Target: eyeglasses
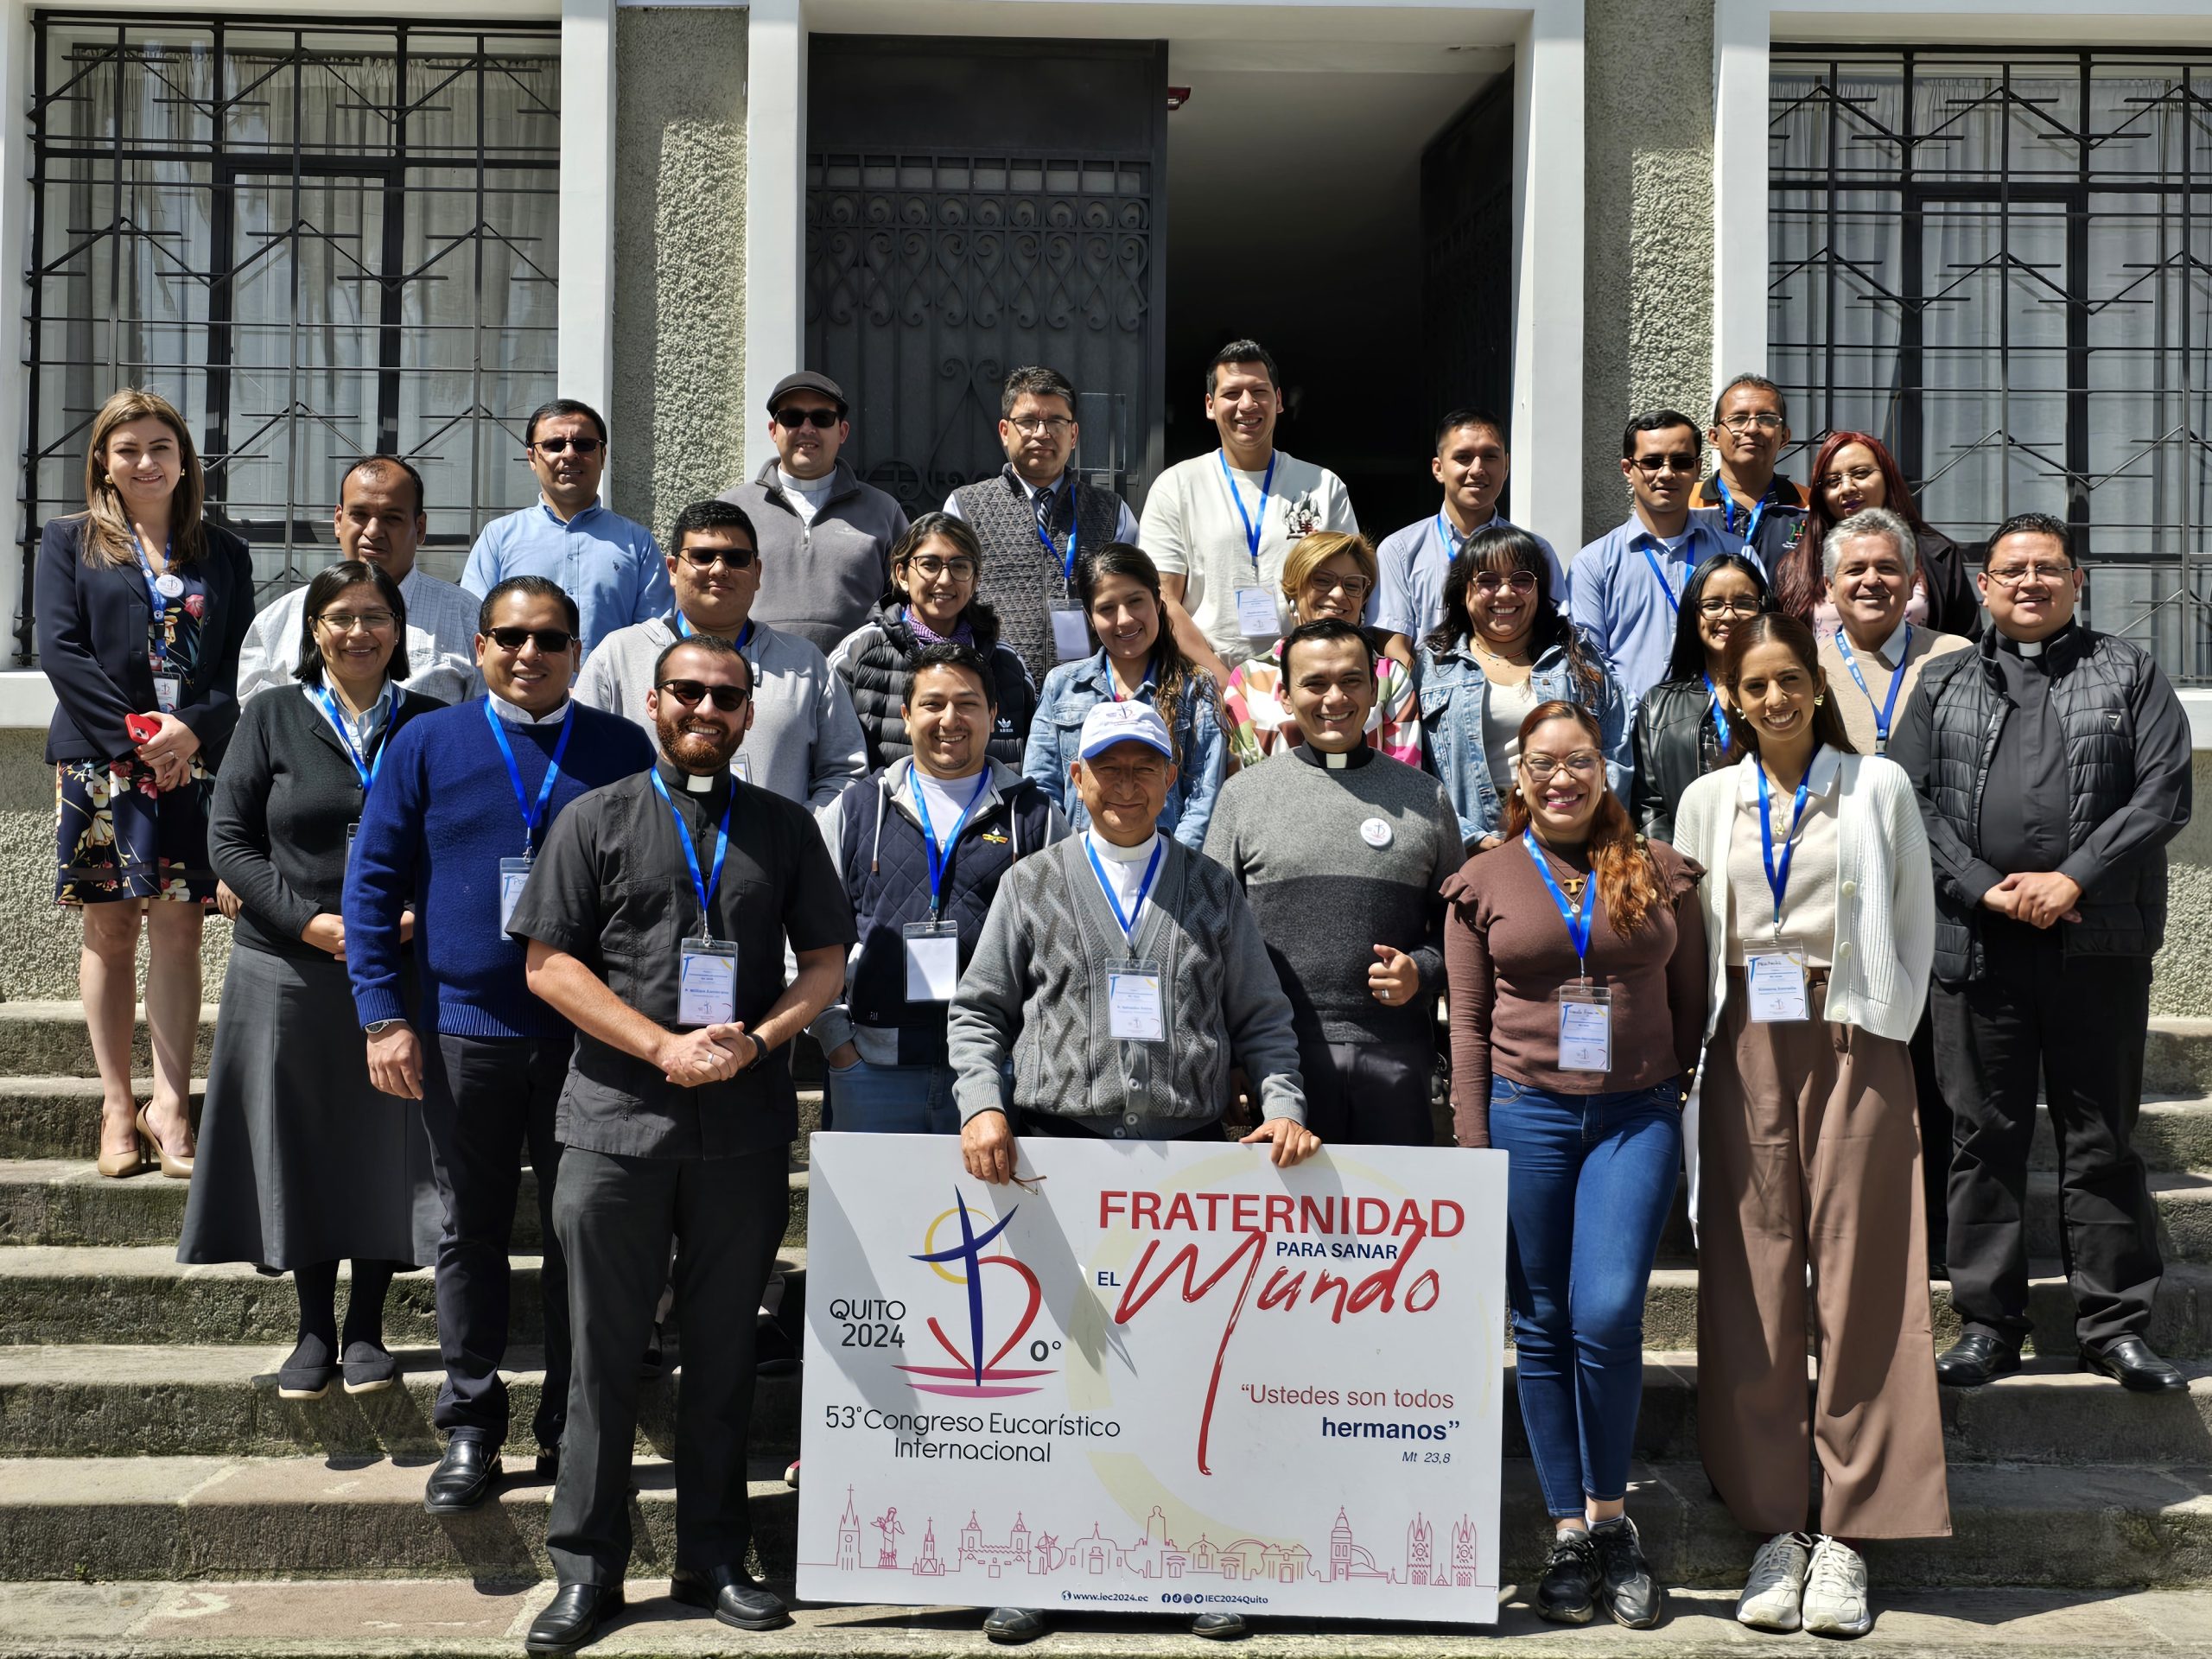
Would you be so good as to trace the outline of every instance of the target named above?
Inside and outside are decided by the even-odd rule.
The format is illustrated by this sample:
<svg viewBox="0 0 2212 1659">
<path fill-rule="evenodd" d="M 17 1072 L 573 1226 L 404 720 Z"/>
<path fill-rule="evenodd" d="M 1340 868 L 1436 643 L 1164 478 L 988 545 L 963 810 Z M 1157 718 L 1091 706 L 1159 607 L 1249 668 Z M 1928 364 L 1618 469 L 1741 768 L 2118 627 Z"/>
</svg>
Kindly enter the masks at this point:
<svg viewBox="0 0 2212 1659">
<path fill-rule="evenodd" d="M 2031 580 L 2051 583 L 2062 582 L 2073 573 L 2075 567 L 2069 563 L 2061 565 L 2031 565 L 1986 570 L 1985 574 L 1991 582 L 2009 591 Z"/>
<path fill-rule="evenodd" d="M 1062 416 L 1012 417 L 1007 423 L 1026 435 L 1038 435 L 1049 433 L 1056 436 L 1077 424 L 1072 419 Z"/>
<path fill-rule="evenodd" d="M 1778 431 L 1784 424 L 1783 418 L 1780 414 L 1770 411 L 1740 411 L 1719 423 L 1728 430 L 1739 435 L 1755 427 L 1763 432 Z"/>
<path fill-rule="evenodd" d="M 1320 594 L 1340 590 L 1349 598 L 1357 600 L 1363 598 L 1374 585 L 1364 575 L 1334 575 L 1316 571 L 1306 577 L 1305 585 L 1309 591 Z"/>
<path fill-rule="evenodd" d="M 1534 593 L 1538 584 L 1537 576 L 1533 572 L 1518 569 L 1503 574 L 1494 571 L 1483 571 L 1474 575 L 1471 584 L 1474 590 L 1486 596 L 1494 596 L 1503 587 L 1516 594 L 1525 594 Z"/>
<path fill-rule="evenodd" d="M 708 571 L 719 563 L 734 571 L 750 568 L 755 556 L 754 550 L 748 548 L 712 548 L 697 550 L 685 549 L 677 554 L 678 558 L 700 571 Z"/>
<path fill-rule="evenodd" d="M 315 620 L 334 632 L 344 635 L 359 628 L 372 632 L 382 632 L 391 627 L 396 620 L 395 614 L 387 609 L 356 613 L 325 612 Z"/>
<path fill-rule="evenodd" d="M 1755 596 L 1707 596 L 1699 601 L 1699 612 L 1705 616 L 1718 616 L 1725 614 L 1750 616 L 1758 614 L 1761 609 L 1761 601 Z"/>
<path fill-rule="evenodd" d="M 1539 782 L 1546 781 L 1562 767 L 1577 777 L 1593 777 L 1602 766 L 1602 758 L 1592 752 L 1583 751 L 1561 758 L 1540 753 L 1523 757 L 1522 763 L 1532 779 Z"/>
<path fill-rule="evenodd" d="M 927 580 L 935 580 L 948 574 L 957 582 L 973 582 L 977 573 L 976 562 L 963 557 L 947 560 L 936 556 L 918 556 L 909 562 L 908 569 Z"/>
<path fill-rule="evenodd" d="M 819 407 L 806 409 L 788 406 L 774 411 L 772 419 L 787 430 L 795 430 L 804 424 L 810 424 L 817 429 L 828 430 L 836 426 L 843 417 L 836 409 Z"/>
<path fill-rule="evenodd" d="M 579 456 L 589 456 L 601 448 L 602 440 L 591 436 L 555 436 L 535 442 L 533 447 L 544 454 L 558 455 L 572 448 Z"/>
<path fill-rule="evenodd" d="M 1693 452 L 1678 452 L 1663 455 L 1642 455 L 1633 458 L 1631 464 L 1647 475 L 1655 475 L 1663 471 L 1694 475 L 1699 469 L 1699 456 Z"/>
<path fill-rule="evenodd" d="M 534 641 L 542 654 L 553 655 L 569 651 L 575 637 L 566 630 L 556 628 L 531 629 L 516 626 L 505 626 L 490 629 L 487 635 L 503 651 L 512 653 L 519 652 L 526 643 Z"/>
<path fill-rule="evenodd" d="M 686 709 L 696 707 L 702 699 L 710 699 L 715 708 L 721 712 L 734 712 L 742 707 L 750 696 L 749 689 L 726 684 L 710 684 L 690 679 L 671 679 L 659 683 L 658 689 L 668 693 Z"/>
<path fill-rule="evenodd" d="M 1818 480 L 1819 487 L 1827 490 L 1836 489 L 1847 481 L 1862 486 L 1878 476 L 1878 468 L 1872 465 L 1863 465 L 1846 470 L 1840 470 L 1828 474 Z"/>
</svg>

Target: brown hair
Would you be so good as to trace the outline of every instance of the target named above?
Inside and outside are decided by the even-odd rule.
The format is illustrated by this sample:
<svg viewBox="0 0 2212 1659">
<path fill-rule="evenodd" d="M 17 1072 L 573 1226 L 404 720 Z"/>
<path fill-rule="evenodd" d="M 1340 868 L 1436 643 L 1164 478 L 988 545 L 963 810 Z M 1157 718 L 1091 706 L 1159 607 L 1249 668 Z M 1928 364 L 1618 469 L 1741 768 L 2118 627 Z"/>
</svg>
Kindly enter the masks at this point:
<svg viewBox="0 0 2212 1659">
<path fill-rule="evenodd" d="M 1281 572 L 1281 583 L 1283 595 L 1294 607 L 1308 579 L 1322 564 L 1340 555 L 1349 555 L 1359 567 L 1371 589 L 1378 577 L 1376 555 L 1365 537 L 1353 532 L 1317 531 L 1303 537 L 1287 554 Z"/>
<path fill-rule="evenodd" d="M 1599 774 L 1602 795 L 1590 827 L 1587 846 L 1591 866 L 1609 923 L 1624 938 L 1649 925 L 1652 912 L 1663 906 L 1664 895 L 1658 871 L 1643 837 L 1637 832 L 1626 809 L 1607 785 L 1602 769 Z M 1533 733 L 1548 721 L 1566 719 L 1585 730 L 1602 760 L 1604 735 L 1596 715 L 1575 703 L 1556 699 L 1539 704 L 1522 721 L 1518 738 L 1523 753 Z M 1523 795 L 1516 786 L 1506 800 L 1503 822 L 1505 838 L 1514 840 L 1530 826 L 1531 815 Z"/>
<path fill-rule="evenodd" d="M 82 554 L 86 563 L 134 564 L 137 559 L 136 537 L 105 465 L 105 451 L 114 432 L 121 426 L 143 419 L 156 419 L 169 428 L 177 440 L 182 472 L 172 499 L 169 558 L 175 564 L 195 563 L 204 555 L 206 542 L 202 517 L 205 485 L 200 461 L 181 415 L 169 401 L 151 391 L 127 387 L 112 394 L 101 407 L 92 423 L 85 472 L 86 509 Z"/>
<path fill-rule="evenodd" d="M 1816 682 L 1823 676 L 1817 658 L 1817 639 L 1812 629 L 1803 622 L 1782 612 L 1763 612 L 1732 629 L 1723 653 L 1719 682 L 1733 694 L 1740 678 L 1744 658 L 1754 645 L 1773 642 L 1786 646 Z M 1813 731 L 1819 743 L 1843 753 L 1858 753 L 1846 728 L 1839 707 L 1834 702 L 1820 702 L 1813 709 Z M 1750 720 L 1731 719 L 1728 722 L 1730 739 L 1725 760 L 1738 760 L 1757 752 L 1756 738 Z"/>
</svg>

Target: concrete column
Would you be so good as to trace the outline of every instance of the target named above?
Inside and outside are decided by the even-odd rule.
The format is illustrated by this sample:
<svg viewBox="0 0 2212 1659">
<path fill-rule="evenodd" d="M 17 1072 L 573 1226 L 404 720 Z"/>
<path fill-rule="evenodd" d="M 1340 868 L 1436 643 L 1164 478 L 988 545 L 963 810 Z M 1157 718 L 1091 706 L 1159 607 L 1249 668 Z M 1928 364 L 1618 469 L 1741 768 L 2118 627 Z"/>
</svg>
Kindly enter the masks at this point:
<svg viewBox="0 0 2212 1659">
<path fill-rule="evenodd" d="M 807 22 L 804 0 L 752 0 L 750 19 L 745 272 L 749 305 L 745 322 L 747 475 L 751 476 L 773 453 L 765 426 L 767 391 L 785 375 L 804 365 L 805 286 L 805 176 L 808 121 Z"/>
<path fill-rule="evenodd" d="M 615 256 L 611 401 L 615 509 L 663 534 L 684 504 L 718 494 L 741 480 L 743 440 L 753 407 L 746 391 L 748 13 L 729 5 L 621 6 L 616 16 L 617 105 L 613 183 Z"/>
</svg>

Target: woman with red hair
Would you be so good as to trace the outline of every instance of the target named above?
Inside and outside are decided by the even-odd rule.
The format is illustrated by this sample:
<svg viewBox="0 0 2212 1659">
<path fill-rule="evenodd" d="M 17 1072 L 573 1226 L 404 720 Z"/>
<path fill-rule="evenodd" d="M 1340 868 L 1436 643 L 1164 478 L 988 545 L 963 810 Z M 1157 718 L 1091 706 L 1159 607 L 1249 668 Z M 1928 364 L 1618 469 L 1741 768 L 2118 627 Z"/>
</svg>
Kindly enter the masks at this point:
<svg viewBox="0 0 2212 1659">
<path fill-rule="evenodd" d="M 1975 638 L 1980 627 L 1980 607 L 1959 546 L 1923 519 L 1894 458 L 1879 439 L 1864 431 L 1845 430 L 1833 433 L 1821 447 L 1809 475 L 1809 505 L 1804 533 L 1773 574 L 1779 609 L 1814 626 L 1822 639 L 1833 635 L 1838 625 L 1821 565 L 1821 550 L 1828 531 L 1848 517 L 1867 508 L 1884 507 L 1904 518 L 1914 533 L 1921 565 L 1905 617 L 1914 626 Z"/>
</svg>

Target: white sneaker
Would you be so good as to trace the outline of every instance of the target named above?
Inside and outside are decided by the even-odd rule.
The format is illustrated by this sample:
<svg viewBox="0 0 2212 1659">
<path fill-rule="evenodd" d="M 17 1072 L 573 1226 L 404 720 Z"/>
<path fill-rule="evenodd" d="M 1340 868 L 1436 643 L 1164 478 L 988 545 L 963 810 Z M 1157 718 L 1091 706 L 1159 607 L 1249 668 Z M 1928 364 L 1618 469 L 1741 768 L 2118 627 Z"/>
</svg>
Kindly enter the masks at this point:
<svg viewBox="0 0 2212 1659">
<path fill-rule="evenodd" d="M 1776 1535 L 1757 1551 L 1735 1615 L 1738 1622 L 1751 1628 L 1782 1633 L 1797 1632 L 1802 1624 L 1802 1603 L 1815 1541 L 1804 1533 L 1789 1532 Z"/>
<path fill-rule="evenodd" d="M 1815 1544 L 1802 1592 L 1802 1626 L 1807 1632 L 1853 1638 L 1867 1633 L 1872 1626 L 1866 1567 L 1860 1554 L 1836 1538 L 1821 1536 Z"/>
</svg>

